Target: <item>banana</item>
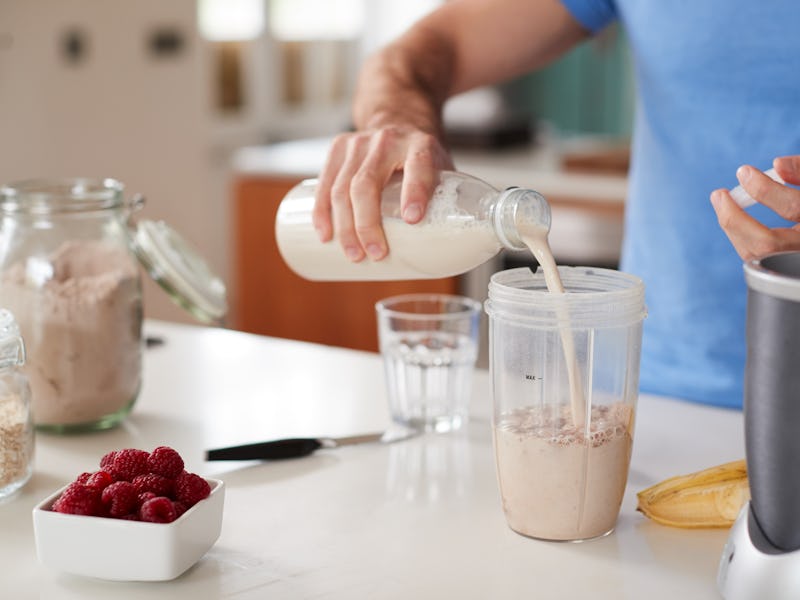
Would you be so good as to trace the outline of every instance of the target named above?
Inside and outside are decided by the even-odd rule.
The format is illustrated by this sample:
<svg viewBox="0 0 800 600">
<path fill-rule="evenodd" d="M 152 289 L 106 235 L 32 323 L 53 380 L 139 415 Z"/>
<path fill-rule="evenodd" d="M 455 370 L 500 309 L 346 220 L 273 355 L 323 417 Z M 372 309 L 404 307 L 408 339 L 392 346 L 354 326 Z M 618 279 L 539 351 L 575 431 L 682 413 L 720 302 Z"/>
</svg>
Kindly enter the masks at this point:
<svg viewBox="0 0 800 600">
<path fill-rule="evenodd" d="M 721 528 L 730 527 L 738 515 L 742 506 L 750 499 L 746 463 L 743 459 L 712 467 L 697 472 L 667 479 L 638 493 L 638 503 L 637 510 L 649 518 L 663 525 L 685 528 Z"/>
</svg>

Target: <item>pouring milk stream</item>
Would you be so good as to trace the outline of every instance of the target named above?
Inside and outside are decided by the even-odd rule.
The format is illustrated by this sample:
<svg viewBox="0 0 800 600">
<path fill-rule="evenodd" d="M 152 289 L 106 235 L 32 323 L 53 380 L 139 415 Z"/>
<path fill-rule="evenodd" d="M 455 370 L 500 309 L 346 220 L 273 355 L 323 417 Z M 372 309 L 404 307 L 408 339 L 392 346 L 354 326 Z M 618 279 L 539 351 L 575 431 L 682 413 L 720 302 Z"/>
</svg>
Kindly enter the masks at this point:
<svg viewBox="0 0 800 600">
<path fill-rule="evenodd" d="M 568 311 L 565 305 L 560 305 L 557 310 L 559 319 L 559 331 L 565 356 L 570 392 L 571 415 L 573 423 L 578 429 L 583 428 L 585 424 L 586 404 L 580 378 L 580 371 L 575 350 L 575 346 L 570 324 Z M 565 290 L 554 258 L 548 240 L 548 230 L 541 226 L 524 224 L 520 228 L 521 237 L 539 263 L 544 275 L 549 293 L 565 294 Z"/>
</svg>

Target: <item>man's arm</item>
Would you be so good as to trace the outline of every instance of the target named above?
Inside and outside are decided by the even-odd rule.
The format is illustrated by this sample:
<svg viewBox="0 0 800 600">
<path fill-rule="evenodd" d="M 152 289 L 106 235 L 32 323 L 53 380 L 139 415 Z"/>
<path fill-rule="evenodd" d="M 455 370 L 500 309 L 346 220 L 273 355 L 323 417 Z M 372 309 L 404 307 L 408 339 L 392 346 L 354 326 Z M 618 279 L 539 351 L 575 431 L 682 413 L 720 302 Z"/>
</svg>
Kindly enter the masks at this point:
<svg viewBox="0 0 800 600">
<path fill-rule="evenodd" d="M 417 23 L 402 36 L 369 59 L 360 73 L 353 104 L 353 115 L 358 131 L 338 136 L 332 146 L 325 166 L 320 176 L 313 220 L 322 240 L 331 240 L 334 231 L 347 256 L 355 261 L 362 260 L 367 253 L 372 260 L 384 257 L 388 249 L 380 224 L 380 192 L 393 173 L 400 170 L 404 172 L 401 205 L 404 219 L 413 224 L 423 216 L 439 170 L 453 166 L 443 142 L 441 108 L 448 97 L 471 88 L 505 80 L 543 66 L 586 37 L 587 33 L 571 16 L 558 0 L 452 0 Z"/>
</svg>

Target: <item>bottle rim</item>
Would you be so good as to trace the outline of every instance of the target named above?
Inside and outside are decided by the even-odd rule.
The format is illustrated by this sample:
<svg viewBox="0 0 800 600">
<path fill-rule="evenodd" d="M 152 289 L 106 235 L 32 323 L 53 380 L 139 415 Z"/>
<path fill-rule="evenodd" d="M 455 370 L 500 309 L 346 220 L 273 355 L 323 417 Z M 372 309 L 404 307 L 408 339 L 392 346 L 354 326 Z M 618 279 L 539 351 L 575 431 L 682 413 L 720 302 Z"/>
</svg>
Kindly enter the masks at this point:
<svg viewBox="0 0 800 600">
<path fill-rule="evenodd" d="M 55 179 L 30 179 L 3 185 L 0 189 L 0 210 L 6 213 L 41 215 L 60 213 L 80 212 L 115 209 L 123 205 L 124 184 L 114 179 L 108 178 L 101 179 L 85 178 L 59 178 Z"/>
<path fill-rule="evenodd" d="M 514 187 L 509 187 L 501 192 L 493 208 L 492 218 L 496 234 L 501 244 L 506 248 L 512 250 L 525 250 L 529 248 L 522 239 L 518 229 L 521 219 L 533 219 L 548 232 L 551 226 L 551 210 L 548 202 L 539 192 L 529 189 Z"/>
</svg>

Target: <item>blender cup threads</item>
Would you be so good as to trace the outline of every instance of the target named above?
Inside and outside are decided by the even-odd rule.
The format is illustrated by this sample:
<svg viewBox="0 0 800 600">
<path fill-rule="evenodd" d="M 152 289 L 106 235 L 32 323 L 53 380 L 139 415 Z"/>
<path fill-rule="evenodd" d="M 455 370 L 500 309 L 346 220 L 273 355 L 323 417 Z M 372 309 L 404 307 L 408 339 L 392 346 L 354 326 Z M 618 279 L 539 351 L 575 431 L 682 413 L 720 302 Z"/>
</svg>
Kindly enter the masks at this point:
<svg viewBox="0 0 800 600">
<path fill-rule="evenodd" d="M 492 277 L 485 309 L 490 318 L 490 363 L 493 385 L 493 429 L 498 478 L 507 523 L 514 531 L 530 537 L 551 540 L 576 541 L 606 535 L 613 530 L 625 489 L 631 452 L 641 349 L 642 322 L 645 315 L 643 283 L 636 277 L 613 270 L 582 267 L 558 267 L 567 294 L 549 293 L 541 270 L 534 273 L 525 267 L 497 273 Z M 579 378 L 582 398 L 576 399 L 567 374 L 571 371 Z M 566 337 L 574 343 L 564 344 Z"/>
</svg>

